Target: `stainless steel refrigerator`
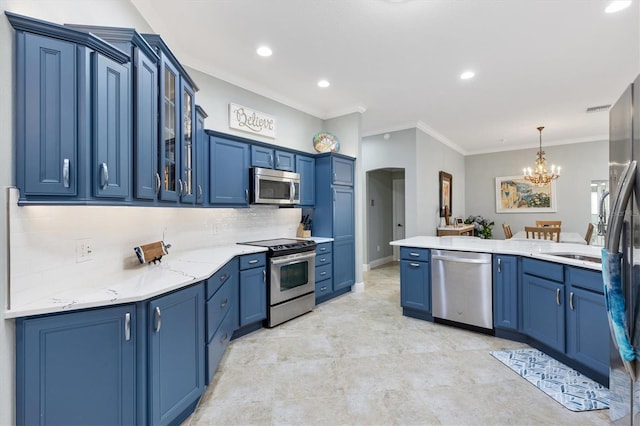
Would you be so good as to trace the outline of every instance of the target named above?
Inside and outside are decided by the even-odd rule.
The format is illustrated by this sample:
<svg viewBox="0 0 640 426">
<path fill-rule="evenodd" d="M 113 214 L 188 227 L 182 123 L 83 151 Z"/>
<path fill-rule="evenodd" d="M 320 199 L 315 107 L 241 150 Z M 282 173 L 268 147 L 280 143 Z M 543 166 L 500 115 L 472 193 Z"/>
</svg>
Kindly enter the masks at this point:
<svg viewBox="0 0 640 426">
<path fill-rule="evenodd" d="M 610 198 L 610 218 L 603 251 L 603 279 L 605 287 L 605 297 L 612 340 L 610 362 L 610 383 L 611 399 L 610 418 L 611 424 L 640 425 L 640 366 L 637 359 L 640 355 L 640 178 L 640 131 L 640 75 L 623 93 L 610 110 L 609 187 L 613 189 Z"/>
</svg>

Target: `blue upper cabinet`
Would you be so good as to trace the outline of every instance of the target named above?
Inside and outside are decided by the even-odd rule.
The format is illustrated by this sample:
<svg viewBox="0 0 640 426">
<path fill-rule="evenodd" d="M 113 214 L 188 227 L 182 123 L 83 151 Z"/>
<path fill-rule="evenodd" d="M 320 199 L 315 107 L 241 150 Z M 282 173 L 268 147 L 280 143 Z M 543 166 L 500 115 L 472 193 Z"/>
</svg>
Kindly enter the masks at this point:
<svg viewBox="0 0 640 426">
<path fill-rule="evenodd" d="M 195 112 L 194 91 L 183 78 L 181 81 L 181 146 L 182 151 L 180 156 L 181 160 L 181 177 L 179 180 L 179 189 L 182 203 L 189 203 L 193 204 L 195 201 L 197 189 L 195 182 L 196 178 L 196 161 L 195 157 L 196 153 L 195 144 Z"/>
<path fill-rule="evenodd" d="M 256 145 L 251 145 L 251 167 L 260 167 L 295 172 L 295 153 L 278 150 L 268 147 Z"/>
<path fill-rule="evenodd" d="M 230 140 L 211 135 L 209 145 L 209 164 L 210 168 L 209 177 L 209 203 L 213 205 L 228 206 L 248 206 L 249 200 L 249 175 L 250 153 L 249 144 Z"/>
<path fill-rule="evenodd" d="M 160 200 L 186 203 L 190 204 L 194 203 L 197 189 L 194 184 L 195 180 L 195 152 L 194 145 L 195 117 L 195 99 L 194 95 L 198 88 L 160 36 L 152 34 L 141 35 L 160 57 L 158 73 L 159 77 L 159 138 L 158 161 L 160 180 Z"/>
<path fill-rule="evenodd" d="M 94 35 L 84 31 L 5 12 L 16 33 L 16 183 L 20 190 L 20 203 L 40 202 L 85 203 L 95 196 L 126 198 L 130 192 L 130 168 L 124 158 L 130 145 L 129 121 L 130 100 L 126 92 L 128 88 L 128 55 Z M 100 97 L 93 95 L 95 90 L 100 91 Z M 104 184 L 108 173 L 110 183 Z"/>
<path fill-rule="evenodd" d="M 197 204 L 207 204 L 208 188 L 207 180 L 209 168 L 208 157 L 208 152 L 209 138 L 205 132 L 205 124 L 204 122 L 207 115 L 206 113 L 200 106 L 196 105 L 196 120 L 195 139 L 196 161 L 196 170 L 195 191 L 196 195 L 195 202 Z"/>
<path fill-rule="evenodd" d="M 157 199 L 160 188 L 160 176 L 158 172 L 158 57 L 155 52 L 135 29 L 66 24 L 70 27 L 92 33 L 130 55 L 132 62 L 127 65 L 129 77 L 129 85 L 127 96 L 132 107 L 129 115 L 131 124 L 129 130 L 133 140 L 133 149 L 129 148 L 124 153 L 128 154 L 128 160 L 133 171 L 133 199 L 138 200 L 152 201 Z M 111 167 L 108 171 L 112 174 Z"/>
<path fill-rule="evenodd" d="M 23 140 L 24 144 L 18 142 L 18 183 L 23 197 L 33 195 L 61 195 L 76 196 L 78 189 L 77 124 L 78 76 L 76 69 L 76 46 L 72 43 L 31 34 L 20 34 L 18 41 L 18 69 L 17 78 L 19 94 L 16 98 L 18 115 L 17 141 Z M 28 82 L 40 82 L 40 84 L 28 84 Z"/>
<path fill-rule="evenodd" d="M 93 129 L 94 143 L 93 166 L 94 170 L 93 175 L 98 177 L 94 181 L 94 196 L 99 197 L 126 198 L 130 196 L 131 154 L 131 147 L 129 85 L 129 67 L 125 66 L 96 53 L 93 53 L 93 89 Z"/>
<path fill-rule="evenodd" d="M 354 186 L 354 160 L 337 157 L 332 157 L 331 165 L 332 173 L 331 177 L 333 184 L 337 185 Z"/>
<path fill-rule="evenodd" d="M 314 158 L 301 155 L 296 155 L 296 170 L 300 175 L 300 206 L 315 206 L 315 160 Z"/>
</svg>

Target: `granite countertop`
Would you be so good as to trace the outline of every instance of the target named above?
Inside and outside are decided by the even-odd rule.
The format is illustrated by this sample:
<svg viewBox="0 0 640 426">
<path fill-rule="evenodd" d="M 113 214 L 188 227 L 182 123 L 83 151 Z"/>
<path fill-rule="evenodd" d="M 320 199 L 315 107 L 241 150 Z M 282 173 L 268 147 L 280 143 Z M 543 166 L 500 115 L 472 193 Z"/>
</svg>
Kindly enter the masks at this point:
<svg viewBox="0 0 640 426">
<path fill-rule="evenodd" d="M 565 243 L 558 243 L 550 241 L 540 240 L 487 240 L 475 237 L 455 236 L 436 237 L 430 236 L 418 236 L 401 240 L 391 241 L 390 245 L 399 246 L 477 252 L 518 255 L 601 271 L 601 263 L 562 257 L 558 254 L 573 254 L 600 259 L 602 247 L 590 245 Z"/>
<path fill-rule="evenodd" d="M 262 252 L 266 252 L 267 248 L 263 247 L 235 244 L 228 244 L 181 252 L 165 256 L 161 263 L 141 265 L 132 268 L 124 269 L 116 273 L 98 277 L 91 277 L 91 284 L 87 285 L 87 280 L 81 277 L 83 284 L 58 291 L 53 295 L 43 296 L 36 286 L 29 294 L 23 294 L 20 299 L 27 302 L 19 304 L 14 303 L 4 313 L 4 318 L 14 318 L 35 315 L 61 312 L 142 301 L 184 287 L 206 280 L 236 256 Z M 316 243 L 331 242 L 333 238 L 311 237 Z"/>
</svg>

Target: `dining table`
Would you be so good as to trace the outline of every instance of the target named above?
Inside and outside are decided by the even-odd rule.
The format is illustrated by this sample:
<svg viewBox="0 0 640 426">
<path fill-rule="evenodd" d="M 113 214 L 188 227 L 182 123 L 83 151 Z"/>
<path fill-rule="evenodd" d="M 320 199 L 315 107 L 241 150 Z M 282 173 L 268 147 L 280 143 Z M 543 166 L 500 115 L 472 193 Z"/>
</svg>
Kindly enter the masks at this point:
<svg viewBox="0 0 640 426">
<path fill-rule="evenodd" d="M 561 231 L 559 241 L 561 243 L 566 243 L 581 244 L 586 245 L 586 241 L 583 235 L 576 232 L 567 232 Z M 512 240 L 523 240 L 527 239 L 526 232 L 524 231 L 519 231 L 513 235 Z"/>
</svg>

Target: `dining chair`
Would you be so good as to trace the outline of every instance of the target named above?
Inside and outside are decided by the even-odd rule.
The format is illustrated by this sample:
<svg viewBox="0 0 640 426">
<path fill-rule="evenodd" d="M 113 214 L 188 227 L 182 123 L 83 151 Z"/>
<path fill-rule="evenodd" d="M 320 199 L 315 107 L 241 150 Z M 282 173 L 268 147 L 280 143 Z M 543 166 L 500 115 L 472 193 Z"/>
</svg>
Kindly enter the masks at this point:
<svg viewBox="0 0 640 426">
<path fill-rule="evenodd" d="M 590 244 L 591 242 L 592 235 L 594 230 L 594 226 L 593 223 L 589 223 L 584 237 L 587 244 Z"/>
<path fill-rule="evenodd" d="M 544 221 L 540 220 L 535 222 L 536 223 L 536 227 L 561 227 L 561 222 L 563 221 Z"/>
<path fill-rule="evenodd" d="M 547 227 L 543 226 L 539 227 L 533 227 L 525 226 L 526 238 L 536 239 L 553 240 L 559 243 L 560 233 L 560 227 Z"/>
<path fill-rule="evenodd" d="M 511 230 L 510 225 L 504 224 L 502 224 L 503 229 L 505 236 L 506 239 L 508 239 L 512 238 L 513 235 Z"/>
</svg>

